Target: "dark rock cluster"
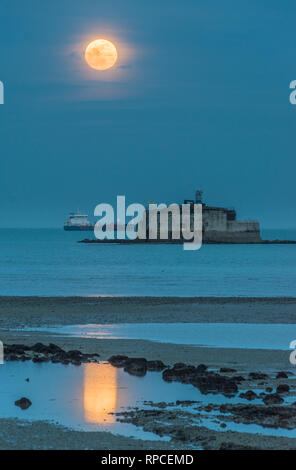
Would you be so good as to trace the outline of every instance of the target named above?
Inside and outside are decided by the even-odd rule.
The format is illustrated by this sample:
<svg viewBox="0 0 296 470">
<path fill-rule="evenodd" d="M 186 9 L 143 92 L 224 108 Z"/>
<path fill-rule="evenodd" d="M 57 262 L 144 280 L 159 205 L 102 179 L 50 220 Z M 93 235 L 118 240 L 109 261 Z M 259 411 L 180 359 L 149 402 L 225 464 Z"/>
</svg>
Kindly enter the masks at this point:
<svg viewBox="0 0 296 470">
<path fill-rule="evenodd" d="M 268 375 L 264 373 L 253 372 L 249 373 L 249 376 L 248 376 L 250 380 L 264 380 L 268 378 Z"/>
<path fill-rule="evenodd" d="M 278 385 L 278 386 L 276 390 L 278 394 L 283 394 L 288 393 L 290 389 L 289 385 L 285 384 L 282 384 Z"/>
<path fill-rule="evenodd" d="M 225 404 L 220 406 L 220 413 L 231 414 L 234 421 L 246 424 L 257 424 L 264 427 L 294 429 L 296 426 L 296 406 L 292 405 L 288 406 L 269 406 L 245 404 L 247 405 L 239 404 Z"/>
<path fill-rule="evenodd" d="M 162 375 L 164 380 L 170 382 L 174 381 L 191 384 L 199 389 L 203 394 L 212 393 L 221 393 L 227 396 L 232 396 L 237 393 L 238 389 L 236 379 L 220 375 L 214 372 L 208 371 L 206 366 L 202 364 L 196 367 L 194 366 L 189 366 L 182 363 L 177 363 L 171 368 L 165 370 Z"/>
<path fill-rule="evenodd" d="M 287 379 L 285 378 L 288 378 L 288 374 L 286 372 L 282 371 L 280 372 L 278 372 L 276 378 L 278 379 L 283 378 Z"/>
<path fill-rule="evenodd" d="M 96 353 L 90 354 L 85 354 L 77 350 L 66 351 L 52 343 L 48 345 L 37 343 L 32 346 L 28 346 L 20 344 L 5 345 L 4 347 L 5 361 L 24 361 L 31 360 L 36 363 L 49 362 L 56 363 L 80 365 L 86 362 L 97 362 L 96 358 L 100 355 Z"/>
<path fill-rule="evenodd" d="M 112 365 L 119 368 L 124 368 L 124 371 L 132 375 L 141 376 L 146 375 L 147 371 L 161 371 L 166 368 L 163 362 L 160 360 L 147 361 L 145 358 L 129 358 L 128 356 L 118 355 L 109 357 L 108 361 Z"/>
<path fill-rule="evenodd" d="M 221 368 L 220 369 L 220 373 L 235 373 L 236 371 L 235 369 L 227 367 L 223 367 Z"/>
<path fill-rule="evenodd" d="M 258 398 L 257 394 L 251 390 L 246 391 L 248 392 L 242 393 L 238 396 L 241 398 L 247 399 L 245 400 L 251 401 L 257 398 Z"/>
<path fill-rule="evenodd" d="M 267 405 L 273 405 L 280 404 L 284 402 L 283 398 L 277 393 L 270 394 L 263 397 L 263 402 Z"/>
</svg>

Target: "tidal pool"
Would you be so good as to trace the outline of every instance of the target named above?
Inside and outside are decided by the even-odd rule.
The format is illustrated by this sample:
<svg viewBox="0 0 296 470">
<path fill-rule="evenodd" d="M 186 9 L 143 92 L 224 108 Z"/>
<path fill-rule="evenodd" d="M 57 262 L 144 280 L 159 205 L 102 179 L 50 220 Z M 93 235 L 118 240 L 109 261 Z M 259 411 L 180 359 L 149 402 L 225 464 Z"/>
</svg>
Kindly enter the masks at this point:
<svg viewBox="0 0 296 470">
<path fill-rule="evenodd" d="M 155 403 L 163 402 L 175 404 L 168 409 L 176 408 L 191 413 L 197 425 L 202 425 L 222 431 L 210 412 L 204 418 L 198 416 L 195 409 L 198 404 L 247 403 L 238 397 L 227 398 L 220 394 L 201 394 L 199 390 L 191 385 L 174 382 L 170 383 L 163 381 L 161 372 L 149 372 L 143 377 L 132 376 L 108 363 L 87 363 L 80 366 L 45 363 L 37 363 L 29 362 L 7 362 L 0 366 L 0 418 L 16 418 L 28 420 L 42 420 L 56 423 L 72 429 L 87 431 L 109 431 L 113 433 L 143 439 L 169 440 L 169 437 L 161 437 L 130 424 L 117 422 L 114 413 L 125 411 L 135 407 L 142 409 L 151 409 L 154 405 L 147 403 L 151 401 Z M 290 431 L 282 429 L 263 428 L 257 425 L 244 425 L 228 422 L 226 430 L 231 429 L 242 432 L 250 432 L 268 435 L 296 437 L 296 430 Z M 13 403 L 22 397 L 30 398 L 32 405 L 26 410 L 22 410 Z M 176 407 L 175 401 L 193 400 L 199 402 L 186 407 Z M 263 402 L 256 399 L 253 404 Z"/>
<path fill-rule="evenodd" d="M 137 377 L 129 375 L 122 370 L 114 367 L 108 363 L 87 363 L 80 366 L 45 363 L 38 364 L 29 362 L 6 362 L 0 366 L 0 418 L 16 418 L 30 420 L 41 420 L 48 421 L 63 425 L 73 429 L 88 431 L 106 431 L 127 436 L 132 436 L 139 439 L 161 439 L 153 433 L 145 432 L 133 425 L 117 422 L 114 413 L 126 410 L 130 407 L 139 406 L 144 407 L 143 402 L 147 400 L 157 401 L 196 400 L 201 398 L 200 392 L 191 385 L 185 387 L 181 384 L 171 384 L 163 381 L 160 373 L 148 372 L 145 377 Z M 22 410 L 13 403 L 21 397 L 28 397 L 33 404 L 26 410 Z"/>
</svg>

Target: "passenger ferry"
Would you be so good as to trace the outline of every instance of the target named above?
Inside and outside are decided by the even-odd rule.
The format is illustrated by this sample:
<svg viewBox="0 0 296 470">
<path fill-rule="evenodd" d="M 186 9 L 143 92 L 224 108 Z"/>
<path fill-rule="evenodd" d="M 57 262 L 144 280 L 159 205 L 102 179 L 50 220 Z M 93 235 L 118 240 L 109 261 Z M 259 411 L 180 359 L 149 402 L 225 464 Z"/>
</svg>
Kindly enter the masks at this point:
<svg viewBox="0 0 296 470">
<path fill-rule="evenodd" d="M 88 219 L 88 215 L 82 214 L 78 211 L 76 212 L 78 213 L 70 213 L 67 220 L 64 225 L 64 230 L 69 231 L 89 231 L 94 230 L 94 227 Z"/>
</svg>

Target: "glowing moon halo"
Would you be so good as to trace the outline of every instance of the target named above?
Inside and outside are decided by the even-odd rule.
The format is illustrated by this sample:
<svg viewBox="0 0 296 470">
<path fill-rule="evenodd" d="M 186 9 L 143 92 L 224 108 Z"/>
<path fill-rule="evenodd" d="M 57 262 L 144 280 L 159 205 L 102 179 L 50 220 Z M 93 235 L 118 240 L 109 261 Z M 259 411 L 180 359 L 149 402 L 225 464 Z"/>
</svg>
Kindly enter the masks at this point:
<svg viewBox="0 0 296 470">
<path fill-rule="evenodd" d="M 117 60 L 118 56 L 117 50 L 112 42 L 104 39 L 98 39 L 89 43 L 85 51 L 85 59 L 87 64 L 93 69 L 102 71 L 110 68 L 114 66 Z"/>
</svg>

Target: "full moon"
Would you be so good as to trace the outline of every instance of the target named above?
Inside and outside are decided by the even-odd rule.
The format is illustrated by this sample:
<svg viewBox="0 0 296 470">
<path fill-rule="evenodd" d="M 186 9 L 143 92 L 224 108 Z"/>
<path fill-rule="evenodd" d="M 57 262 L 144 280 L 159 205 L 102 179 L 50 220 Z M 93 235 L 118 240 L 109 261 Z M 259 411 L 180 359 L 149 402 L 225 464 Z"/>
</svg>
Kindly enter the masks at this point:
<svg viewBox="0 0 296 470">
<path fill-rule="evenodd" d="M 107 40 L 103 39 L 98 39 L 89 43 L 85 51 L 85 59 L 88 65 L 93 69 L 102 71 L 110 68 L 114 66 L 117 60 L 118 56 L 117 50 L 113 43 Z"/>
</svg>

